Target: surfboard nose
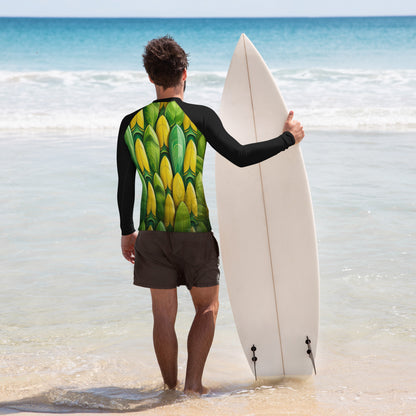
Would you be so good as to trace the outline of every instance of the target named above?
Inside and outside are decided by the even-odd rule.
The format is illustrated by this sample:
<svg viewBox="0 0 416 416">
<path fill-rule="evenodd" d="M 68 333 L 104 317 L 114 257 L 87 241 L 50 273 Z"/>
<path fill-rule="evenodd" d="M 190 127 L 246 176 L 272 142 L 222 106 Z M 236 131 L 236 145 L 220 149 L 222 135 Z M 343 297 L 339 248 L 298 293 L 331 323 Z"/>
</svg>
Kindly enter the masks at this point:
<svg viewBox="0 0 416 416">
<path fill-rule="evenodd" d="M 250 42 L 249 39 L 245 33 L 242 33 L 240 36 L 239 40 L 237 44 L 237 45 L 236 49 L 240 43 L 241 44 L 245 45 L 247 41 Z"/>
</svg>

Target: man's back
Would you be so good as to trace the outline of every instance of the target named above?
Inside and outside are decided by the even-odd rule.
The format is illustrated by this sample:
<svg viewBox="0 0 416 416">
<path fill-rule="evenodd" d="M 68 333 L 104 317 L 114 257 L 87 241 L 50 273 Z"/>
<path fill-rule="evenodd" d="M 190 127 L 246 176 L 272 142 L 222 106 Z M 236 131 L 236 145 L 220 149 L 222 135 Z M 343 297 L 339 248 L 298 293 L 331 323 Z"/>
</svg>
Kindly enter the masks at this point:
<svg viewBox="0 0 416 416">
<path fill-rule="evenodd" d="M 124 140 L 128 148 L 131 159 L 135 165 L 142 183 L 142 194 L 139 230 L 175 231 L 182 232 L 205 232 L 211 230 L 208 210 L 204 194 L 202 176 L 206 142 L 205 137 L 175 100 L 157 100 L 129 116 L 123 122 L 127 124 L 124 134 Z"/>
</svg>

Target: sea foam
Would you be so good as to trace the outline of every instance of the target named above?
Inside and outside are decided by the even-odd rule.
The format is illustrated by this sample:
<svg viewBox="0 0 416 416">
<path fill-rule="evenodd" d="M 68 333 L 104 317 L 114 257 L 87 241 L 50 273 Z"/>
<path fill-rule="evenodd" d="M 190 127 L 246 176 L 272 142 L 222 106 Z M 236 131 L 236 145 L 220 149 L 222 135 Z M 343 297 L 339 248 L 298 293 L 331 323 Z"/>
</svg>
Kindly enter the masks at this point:
<svg viewBox="0 0 416 416">
<path fill-rule="evenodd" d="M 137 71 L 36 71 L 22 72 L 0 71 L 0 101 L 4 109 L 0 116 L 0 130 L 15 129 L 25 130 L 40 129 L 79 130 L 92 129 L 117 129 L 122 117 L 154 99 L 154 90 L 145 73 Z M 416 70 L 363 70 L 310 68 L 292 70 L 275 68 L 272 72 L 289 108 L 293 110 L 308 130 L 343 131 L 347 130 L 382 131 L 416 131 L 416 105 L 414 99 L 414 91 L 416 87 Z M 226 73 L 221 71 L 206 72 L 196 71 L 189 74 L 185 99 L 191 102 L 204 104 L 218 110 Z"/>
</svg>

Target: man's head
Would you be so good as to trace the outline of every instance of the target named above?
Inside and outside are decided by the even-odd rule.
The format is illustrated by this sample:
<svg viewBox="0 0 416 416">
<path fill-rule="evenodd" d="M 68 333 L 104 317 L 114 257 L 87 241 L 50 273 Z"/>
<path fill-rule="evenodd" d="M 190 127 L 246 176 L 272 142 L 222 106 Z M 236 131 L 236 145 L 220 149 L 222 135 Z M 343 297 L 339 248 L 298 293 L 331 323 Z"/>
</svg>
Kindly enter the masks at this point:
<svg viewBox="0 0 416 416">
<path fill-rule="evenodd" d="M 146 72 L 153 83 L 166 89 L 170 87 L 175 87 L 181 83 L 184 71 L 188 66 L 188 56 L 182 48 L 176 43 L 172 37 L 168 36 L 164 36 L 164 37 L 151 40 L 147 45 L 143 57 L 143 61 Z"/>
</svg>

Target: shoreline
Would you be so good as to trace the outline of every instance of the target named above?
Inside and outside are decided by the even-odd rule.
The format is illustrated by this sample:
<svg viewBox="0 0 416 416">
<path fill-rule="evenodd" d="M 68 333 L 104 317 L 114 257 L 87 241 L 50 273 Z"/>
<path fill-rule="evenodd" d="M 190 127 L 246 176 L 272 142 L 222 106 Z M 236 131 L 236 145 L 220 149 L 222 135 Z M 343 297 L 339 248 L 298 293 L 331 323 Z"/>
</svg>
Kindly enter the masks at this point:
<svg viewBox="0 0 416 416">
<path fill-rule="evenodd" d="M 235 415 L 280 415 L 295 414 L 299 416 L 352 416 L 369 416 L 376 413 L 380 415 L 409 415 L 416 410 L 416 381 L 413 377 L 416 370 L 416 363 L 411 361 L 412 346 L 408 345 L 406 349 L 402 350 L 400 358 L 381 355 L 370 345 L 347 357 L 339 350 L 336 354 L 327 348 L 334 350 L 336 346 L 326 344 L 327 339 L 322 339 L 317 362 L 318 375 L 305 378 L 286 377 L 267 382 L 267 380 L 251 381 L 248 371 L 240 383 L 224 383 L 224 377 L 215 376 L 215 348 L 206 372 L 206 385 L 212 388 L 210 394 L 197 397 L 185 396 L 182 391 L 164 391 L 161 383 L 136 388 L 111 385 L 94 387 L 93 382 L 89 387 L 57 388 L 29 397 L 18 400 L 0 402 L 0 413 L 29 415 L 69 413 L 75 415 L 127 413 L 131 415 L 201 416 L 214 414 L 218 416 Z M 154 361 L 155 375 L 158 370 Z M 218 378 L 222 379 L 222 383 L 218 385 Z M 159 381 L 160 375 L 156 376 Z"/>
</svg>

